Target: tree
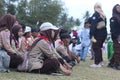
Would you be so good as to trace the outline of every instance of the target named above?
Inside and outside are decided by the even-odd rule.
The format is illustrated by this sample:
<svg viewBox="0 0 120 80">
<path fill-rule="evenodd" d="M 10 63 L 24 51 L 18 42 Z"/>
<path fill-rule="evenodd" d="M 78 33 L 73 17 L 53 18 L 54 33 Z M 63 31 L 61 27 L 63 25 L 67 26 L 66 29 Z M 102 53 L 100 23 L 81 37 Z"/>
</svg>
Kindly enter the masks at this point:
<svg viewBox="0 0 120 80">
<path fill-rule="evenodd" d="M 9 13 L 13 15 L 15 15 L 16 11 L 15 8 L 16 10 L 15 5 L 11 4 L 7 6 L 9 7 L 8 8 L 7 13 Z"/>
<path fill-rule="evenodd" d="M 60 16 L 59 21 L 60 22 L 58 22 L 60 26 L 64 26 L 64 25 L 67 21 L 68 15 L 65 13 L 64 13 Z"/>
<path fill-rule="evenodd" d="M 29 22 L 33 22 L 31 23 L 36 24 L 39 20 L 39 25 L 44 22 L 48 21 L 54 24 L 56 24 L 58 20 L 58 18 L 61 13 L 62 9 L 62 5 L 60 1 L 58 0 L 31 0 L 29 4 L 30 4 L 28 8 L 29 10 L 28 9 L 29 13 L 29 18 L 32 18 L 30 19 L 32 20 L 29 19 Z"/>
<path fill-rule="evenodd" d="M 91 16 L 90 15 L 89 11 L 86 11 L 84 16 L 83 17 L 84 20 L 89 20 L 87 19 Z"/>
<path fill-rule="evenodd" d="M 27 1 L 28 0 L 20 0 L 18 3 L 17 10 L 16 8 L 17 12 L 16 16 L 19 21 L 25 23 L 27 23 L 27 11 L 26 13 L 27 7 L 28 5 L 26 4 L 28 4 Z"/>
<path fill-rule="evenodd" d="M 0 0 L 0 17 L 5 13 L 4 6 L 4 2 L 5 4 L 4 0 Z"/>
<path fill-rule="evenodd" d="M 16 7 L 14 3 L 19 0 L 5 0 L 5 5 L 4 3 L 6 10 L 6 12 L 11 14 L 14 15 L 16 14 Z"/>
<path fill-rule="evenodd" d="M 80 26 L 81 24 L 80 20 L 77 18 L 75 22 L 75 25 Z"/>
</svg>

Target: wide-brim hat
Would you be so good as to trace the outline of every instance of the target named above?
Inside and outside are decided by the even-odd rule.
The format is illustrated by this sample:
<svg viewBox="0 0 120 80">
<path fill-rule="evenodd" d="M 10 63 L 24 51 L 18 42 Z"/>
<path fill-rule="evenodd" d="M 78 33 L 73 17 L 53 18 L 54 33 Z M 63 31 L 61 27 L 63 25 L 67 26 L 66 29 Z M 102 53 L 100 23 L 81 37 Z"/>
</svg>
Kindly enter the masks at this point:
<svg viewBox="0 0 120 80">
<path fill-rule="evenodd" d="M 40 27 L 40 31 L 45 31 L 50 29 L 54 30 L 58 30 L 58 28 L 51 23 L 49 22 L 45 22 L 43 23 L 42 23 Z"/>
</svg>

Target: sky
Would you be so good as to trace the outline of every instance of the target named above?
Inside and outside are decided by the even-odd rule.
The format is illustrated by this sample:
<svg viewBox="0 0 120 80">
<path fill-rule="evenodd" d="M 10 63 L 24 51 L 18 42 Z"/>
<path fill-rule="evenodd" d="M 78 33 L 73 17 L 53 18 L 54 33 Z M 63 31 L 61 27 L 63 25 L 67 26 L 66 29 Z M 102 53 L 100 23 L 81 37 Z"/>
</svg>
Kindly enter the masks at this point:
<svg viewBox="0 0 120 80">
<path fill-rule="evenodd" d="M 98 2 L 102 4 L 102 8 L 107 18 L 107 28 L 108 34 L 110 29 L 109 28 L 109 20 L 112 15 L 112 9 L 115 4 L 120 4 L 120 0 L 62 0 L 64 3 L 64 5 L 69 16 L 73 16 L 75 18 L 80 18 L 78 19 L 82 20 L 82 18 L 87 10 L 88 11 L 89 11 L 91 15 L 94 13 L 94 5 L 97 1 Z"/>
</svg>

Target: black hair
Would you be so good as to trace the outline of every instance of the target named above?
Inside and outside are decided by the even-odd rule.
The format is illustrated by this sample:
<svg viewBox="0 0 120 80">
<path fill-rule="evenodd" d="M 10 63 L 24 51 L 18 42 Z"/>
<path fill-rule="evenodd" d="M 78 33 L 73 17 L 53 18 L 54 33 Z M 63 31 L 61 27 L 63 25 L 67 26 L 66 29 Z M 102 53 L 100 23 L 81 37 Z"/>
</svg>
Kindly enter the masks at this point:
<svg viewBox="0 0 120 80">
<path fill-rule="evenodd" d="M 39 32 L 41 30 L 38 28 L 32 28 L 31 32 Z"/>
<path fill-rule="evenodd" d="M 63 39 L 70 38 L 71 39 L 70 33 L 69 35 L 68 33 L 64 33 L 60 35 L 60 39 L 62 40 Z"/>
</svg>

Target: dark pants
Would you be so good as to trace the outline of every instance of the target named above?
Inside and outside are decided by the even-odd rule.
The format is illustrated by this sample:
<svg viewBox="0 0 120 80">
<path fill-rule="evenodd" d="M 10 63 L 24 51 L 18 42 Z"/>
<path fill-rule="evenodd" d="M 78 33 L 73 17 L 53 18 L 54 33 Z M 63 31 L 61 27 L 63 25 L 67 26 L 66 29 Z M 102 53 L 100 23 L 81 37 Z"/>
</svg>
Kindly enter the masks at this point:
<svg viewBox="0 0 120 80">
<path fill-rule="evenodd" d="M 113 45 L 114 53 L 112 59 L 110 61 L 110 65 L 116 66 L 120 66 L 120 45 L 117 40 L 113 40 Z"/>
<path fill-rule="evenodd" d="M 10 63 L 9 67 L 12 68 L 17 68 L 18 66 L 18 65 L 22 64 L 23 60 L 24 59 L 20 56 L 16 54 L 8 53 L 8 54 L 10 57 Z"/>
<path fill-rule="evenodd" d="M 48 74 L 53 73 L 57 71 L 59 69 L 60 65 L 59 61 L 57 59 L 53 58 L 54 59 L 47 59 L 45 60 L 42 68 L 41 69 L 37 69 L 30 71 L 34 73 Z"/>
<path fill-rule="evenodd" d="M 93 63 L 98 64 L 102 61 L 103 61 L 102 54 L 102 49 L 101 49 L 105 40 L 106 39 L 98 39 L 97 42 L 92 44 L 92 46 L 94 53 L 94 59 L 95 57 L 94 61 L 96 61 Z"/>
</svg>

